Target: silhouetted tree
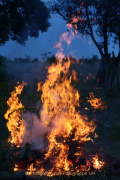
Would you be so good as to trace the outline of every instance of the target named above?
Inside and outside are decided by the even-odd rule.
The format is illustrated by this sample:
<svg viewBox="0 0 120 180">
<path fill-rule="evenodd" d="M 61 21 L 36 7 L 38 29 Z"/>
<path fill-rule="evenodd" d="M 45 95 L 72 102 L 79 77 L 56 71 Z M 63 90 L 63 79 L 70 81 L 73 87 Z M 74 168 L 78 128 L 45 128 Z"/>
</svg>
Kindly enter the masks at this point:
<svg viewBox="0 0 120 180">
<path fill-rule="evenodd" d="M 108 87 L 111 87 L 116 73 L 118 68 L 120 57 L 120 50 L 117 57 L 113 57 L 114 61 L 110 62 L 110 55 L 108 52 L 108 48 L 110 37 L 112 37 L 113 35 L 114 40 L 118 40 L 119 42 L 119 49 L 120 47 L 120 33 L 119 35 L 120 29 L 120 1 L 108 0 L 57 0 L 57 2 L 49 2 L 51 12 L 54 13 L 58 13 L 63 19 L 67 21 L 67 23 L 72 23 L 73 30 L 74 29 L 78 28 L 77 29 L 79 33 L 85 34 L 91 37 L 94 43 L 98 49 L 101 56 L 101 60 L 99 70 L 97 76 L 96 75 L 95 85 L 102 85 L 100 84 L 108 85 Z M 99 38 L 100 36 L 100 40 L 98 43 L 95 37 L 95 33 Z M 73 21 L 73 17 L 75 17 L 79 19 L 77 22 Z M 118 83 L 119 86 L 119 81 L 117 77 Z M 115 43 L 118 41 L 114 41 Z"/>
<path fill-rule="evenodd" d="M 45 5 L 45 3 L 39 0 L 0 0 L 0 45 L 4 45 L 6 41 L 7 41 L 10 39 L 15 40 L 22 45 L 25 45 L 25 41 L 27 41 L 28 37 L 28 36 L 36 38 L 39 36 L 39 31 L 46 32 L 50 24 L 48 20 L 50 18 L 50 14 L 49 10 Z"/>
</svg>

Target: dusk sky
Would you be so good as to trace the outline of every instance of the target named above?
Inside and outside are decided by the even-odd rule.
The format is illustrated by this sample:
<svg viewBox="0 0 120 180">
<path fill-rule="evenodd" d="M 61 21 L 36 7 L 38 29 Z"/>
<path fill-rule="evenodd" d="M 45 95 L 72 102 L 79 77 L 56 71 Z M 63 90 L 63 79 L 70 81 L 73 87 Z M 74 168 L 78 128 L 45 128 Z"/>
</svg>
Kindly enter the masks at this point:
<svg viewBox="0 0 120 180">
<path fill-rule="evenodd" d="M 17 43 L 15 42 L 17 41 L 11 41 L 11 40 L 5 43 L 5 45 L 0 47 L 0 54 L 12 60 L 14 60 L 15 57 L 20 57 L 24 58 L 25 56 L 26 55 L 32 57 L 30 58 L 34 58 L 36 57 L 40 60 L 42 60 L 42 56 L 41 55 L 45 53 L 52 52 L 52 54 L 51 55 L 56 53 L 57 51 L 57 49 L 53 48 L 55 45 L 55 43 L 59 42 L 60 38 L 61 35 L 65 32 L 67 32 L 66 22 L 60 18 L 60 16 L 56 14 L 57 15 L 51 15 L 51 19 L 49 19 L 50 22 L 52 26 L 49 27 L 47 32 L 41 33 L 40 31 L 39 36 L 39 38 L 31 38 L 29 37 L 27 42 L 26 43 L 25 47 Z M 77 34 L 75 37 L 75 39 L 73 39 L 70 45 L 67 45 L 64 41 L 63 45 L 63 49 L 64 49 L 63 53 L 66 55 L 70 55 L 70 54 L 77 58 L 81 58 L 83 55 L 86 59 L 87 57 L 89 58 L 93 56 L 91 55 L 98 55 L 99 59 L 100 57 L 100 55 L 98 51 L 91 38 L 89 37 L 85 39 L 79 33 L 79 39 Z M 111 39 L 109 47 L 109 52 L 114 51 L 116 56 L 118 54 L 118 50 L 119 50 L 118 44 L 114 46 L 116 48 L 114 49 L 112 48 L 113 44 Z M 43 2 L 47 2 L 49 0 L 42 0 Z M 99 38 L 95 37 L 97 38 L 97 41 L 99 41 Z M 70 36 L 71 32 L 67 35 Z"/>
</svg>

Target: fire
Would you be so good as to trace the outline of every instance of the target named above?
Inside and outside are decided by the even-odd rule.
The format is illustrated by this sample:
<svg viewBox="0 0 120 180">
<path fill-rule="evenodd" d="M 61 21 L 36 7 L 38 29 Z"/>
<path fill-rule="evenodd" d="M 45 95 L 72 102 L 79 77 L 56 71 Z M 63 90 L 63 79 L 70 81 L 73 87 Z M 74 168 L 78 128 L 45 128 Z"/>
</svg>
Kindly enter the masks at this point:
<svg viewBox="0 0 120 180">
<path fill-rule="evenodd" d="M 96 154 L 94 158 L 93 156 L 93 167 L 96 169 L 102 169 L 100 168 L 104 166 L 104 162 L 98 160 L 98 155 Z"/>
<path fill-rule="evenodd" d="M 95 76 L 91 76 L 93 75 L 90 73 L 89 74 L 86 78 L 86 80 L 89 80 L 90 78 L 91 77 L 95 79 Z"/>
<path fill-rule="evenodd" d="M 41 91 L 41 82 L 36 83 L 38 84 L 38 88 L 37 91 Z"/>
<path fill-rule="evenodd" d="M 53 128 L 51 132 L 48 136 L 49 144 L 49 148 L 47 153 L 45 159 L 54 157 L 54 161 L 56 169 L 62 168 L 65 170 L 69 170 L 69 165 L 70 167 L 71 163 L 69 164 L 67 160 L 68 154 L 70 150 L 69 145 L 69 143 L 71 143 L 74 141 L 78 141 L 78 147 L 80 147 L 78 150 L 79 154 L 80 154 L 81 149 L 80 144 L 91 139 L 89 136 L 90 132 L 94 132 L 96 126 L 93 121 L 91 122 L 87 122 L 88 118 L 87 117 L 85 121 L 82 117 L 75 109 L 76 106 L 79 106 L 79 99 L 80 95 L 79 95 L 77 90 L 74 89 L 71 85 L 71 80 L 72 76 L 68 77 L 70 64 L 70 60 L 68 57 L 68 61 L 64 63 L 58 61 L 56 65 L 54 64 L 48 68 L 48 74 L 49 74 L 45 83 L 42 87 L 42 91 L 43 93 L 41 97 L 41 99 L 43 103 L 43 108 L 41 112 L 43 123 L 46 123 L 46 126 L 49 126 L 49 124 L 52 124 Z M 45 115 L 46 113 L 49 118 L 47 120 Z M 58 154 L 57 158 L 54 156 Z"/>
<path fill-rule="evenodd" d="M 90 136 L 90 133 L 94 133 L 96 126 L 94 121 L 89 122 L 87 116 L 80 115 L 80 112 L 76 112 L 76 106 L 80 106 L 79 99 L 80 96 L 78 92 L 71 84 L 72 79 L 76 80 L 74 76 L 69 74 L 69 68 L 71 62 L 69 58 L 64 62 L 58 60 L 56 64 L 52 64 L 48 69 L 48 74 L 47 79 L 41 88 L 42 90 L 42 94 L 41 99 L 43 104 L 40 112 L 42 124 L 44 124 L 48 127 L 52 127 L 51 133 L 50 131 L 47 136 L 48 140 L 48 147 L 45 156 L 44 161 L 50 160 L 55 165 L 49 171 L 53 173 L 56 171 L 60 172 L 65 171 L 69 171 L 73 166 L 73 164 L 79 160 L 79 158 L 83 157 L 83 147 L 86 141 L 93 141 Z M 6 102 L 9 104 L 10 108 L 5 115 L 6 119 L 7 117 L 11 123 L 7 124 L 7 126 L 11 133 L 11 143 L 15 143 L 16 146 L 20 146 L 22 142 L 22 137 L 24 136 L 25 132 L 24 120 L 18 121 L 18 117 L 20 116 L 20 111 L 17 110 L 24 107 L 21 103 L 18 103 L 18 99 L 17 94 L 21 94 L 21 92 L 25 84 L 25 83 L 14 88 L 16 89 L 11 94 L 11 98 Z M 33 174 L 31 173 L 37 169 L 33 167 L 33 162 L 29 167 L 27 175 Z M 72 161 L 69 157 L 73 153 L 75 160 Z M 40 90 L 39 86 L 42 83 L 38 83 L 38 90 Z M 15 165 L 14 172 L 18 169 Z M 84 166 L 85 169 L 85 165 L 81 165 L 81 170 Z M 16 116 L 12 116 L 14 111 Z M 95 138 L 97 138 L 97 134 L 95 132 Z M 10 129 L 11 126 L 15 128 Z M 14 127 L 10 124 L 13 123 Z M 40 172 L 42 170 L 42 166 L 41 168 Z"/>
<path fill-rule="evenodd" d="M 29 175 L 33 174 L 34 171 L 36 171 L 36 168 L 33 168 L 33 162 L 27 170 L 27 173 L 25 174 Z"/>
<path fill-rule="evenodd" d="M 93 137 L 97 138 L 98 136 L 95 132 L 95 136 Z"/>
<path fill-rule="evenodd" d="M 77 11 L 76 18 L 74 14 L 71 16 L 71 22 L 69 23 L 67 23 L 67 27 L 70 27 L 68 28 L 73 29 L 73 26 L 75 28 L 74 31 L 76 35 L 78 32 L 76 29 L 77 29 L 77 23 L 80 21 L 84 22 L 82 21 L 84 20 L 80 17 L 80 13 L 82 16 L 82 12 L 81 14 L 83 7 L 82 9 L 83 5 L 83 2 L 81 6 L 81 8 L 80 6 L 78 13 Z"/>
<path fill-rule="evenodd" d="M 19 165 L 15 164 L 14 171 L 18 171 L 18 166 Z"/>
<path fill-rule="evenodd" d="M 75 70 L 72 70 L 72 73 L 73 79 L 75 82 L 79 82 L 79 79 L 77 79 L 77 74 Z"/>
<path fill-rule="evenodd" d="M 21 86 L 20 84 L 18 87 L 15 87 L 15 91 L 13 91 L 11 92 L 11 96 L 8 100 L 7 103 L 9 107 L 9 108 L 4 116 L 4 117 L 9 120 L 8 121 L 6 125 L 8 129 L 11 133 L 11 135 L 8 140 L 10 142 L 13 144 L 14 144 L 18 147 L 20 147 L 20 145 L 22 142 L 22 138 L 24 134 L 25 128 L 24 124 L 24 120 L 19 118 L 21 114 L 22 110 L 19 110 L 24 108 L 24 107 L 21 102 L 18 102 L 18 98 L 17 95 L 21 93 L 25 84 L 26 85 L 28 84 L 24 82 L 23 81 Z M 19 82 L 18 83 L 19 85 Z"/>
<path fill-rule="evenodd" d="M 86 101 L 89 102 L 90 102 L 91 106 L 93 106 L 94 109 L 100 108 L 102 110 L 107 108 L 107 106 L 103 105 L 103 102 L 101 102 L 101 98 L 98 99 L 96 98 L 95 97 L 93 93 L 94 92 L 89 92 L 90 98 L 91 99 Z M 88 99 L 88 97 L 85 98 Z"/>
<path fill-rule="evenodd" d="M 42 107 L 40 111 L 40 120 L 42 124 L 47 128 L 51 128 L 51 131 L 47 132 L 48 146 L 45 150 L 45 156 L 44 161 L 38 162 L 37 160 L 35 164 L 40 165 L 38 172 L 44 173 L 44 171 L 49 173 L 53 173 L 57 172 L 61 173 L 64 171 L 68 171 L 72 170 L 77 172 L 86 168 L 84 157 L 83 148 L 85 145 L 86 141 L 94 141 L 90 136 L 91 132 L 93 135 L 95 130 L 96 125 L 93 121 L 89 121 L 87 116 L 81 116 L 80 111 L 76 112 L 76 107 L 79 107 L 80 105 L 79 101 L 80 95 L 76 89 L 72 85 L 72 81 L 76 82 L 80 81 L 77 78 L 77 73 L 73 70 L 71 75 L 69 71 L 70 66 L 72 62 L 70 58 L 65 58 L 65 55 L 60 51 L 64 51 L 63 50 L 61 42 L 64 41 L 69 45 L 74 37 L 74 33 L 71 32 L 72 36 L 68 37 L 68 33 L 64 33 L 60 38 L 60 42 L 53 47 L 61 49 L 56 53 L 56 58 L 57 62 L 48 67 L 48 72 L 47 79 L 43 85 L 41 85 L 41 82 L 38 82 L 38 87 L 37 91 L 42 91 L 41 99 L 42 103 Z M 9 139 L 10 142 L 18 147 L 22 144 L 23 138 L 27 131 L 25 128 L 25 121 L 19 118 L 21 112 L 23 112 L 19 110 L 25 108 L 20 101 L 19 103 L 17 95 L 21 93 L 25 84 L 26 86 L 27 84 L 23 82 L 21 86 L 15 87 L 15 91 L 12 91 L 11 96 L 7 102 L 9 108 L 4 117 L 9 120 L 7 124 L 8 130 L 10 131 L 11 135 Z M 90 100 L 88 100 L 95 109 L 100 108 L 102 104 L 101 99 L 96 99 L 91 91 L 90 96 Z M 94 168 L 98 169 L 103 165 L 101 161 L 98 161 L 98 157 L 97 154 L 93 160 Z M 74 24 L 83 19 L 77 17 L 76 19 L 73 14 L 71 23 L 67 24 L 68 27 L 72 27 L 72 23 Z M 34 163 L 32 163 L 27 170 L 27 174 L 32 174 L 37 169 L 33 167 Z M 49 167 L 49 171 L 43 164 L 48 161 L 50 164 L 51 162 L 51 167 Z M 74 164 L 79 162 L 81 158 L 82 163 L 74 168 Z M 18 166 L 16 164 L 14 171 L 18 170 Z M 95 132 L 95 139 L 98 136 Z M 77 23 L 74 27 L 77 29 Z M 90 73 L 89 76 L 93 76 Z M 87 168 L 88 171 L 91 168 Z M 80 9 L 78 14 L 80 13 Z M 75 31 L 77 34 L 77 30 Z"/>
</svg>

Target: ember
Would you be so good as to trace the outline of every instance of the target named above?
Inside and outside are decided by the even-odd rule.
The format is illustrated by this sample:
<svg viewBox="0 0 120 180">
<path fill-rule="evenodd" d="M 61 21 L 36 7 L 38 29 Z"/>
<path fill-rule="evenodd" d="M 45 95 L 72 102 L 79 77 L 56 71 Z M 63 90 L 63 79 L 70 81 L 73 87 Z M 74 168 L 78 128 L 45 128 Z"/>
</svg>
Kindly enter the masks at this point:
<svg viewBox="0 0 120 180">
<path fill-rule="evenodd" d="M 98 160 L 98 156 L 97 153 L 95 157 L 93 157 L 93 165 L 95 169 L 100 169 L 104 164 L 105 163 Z"/>
</svg>

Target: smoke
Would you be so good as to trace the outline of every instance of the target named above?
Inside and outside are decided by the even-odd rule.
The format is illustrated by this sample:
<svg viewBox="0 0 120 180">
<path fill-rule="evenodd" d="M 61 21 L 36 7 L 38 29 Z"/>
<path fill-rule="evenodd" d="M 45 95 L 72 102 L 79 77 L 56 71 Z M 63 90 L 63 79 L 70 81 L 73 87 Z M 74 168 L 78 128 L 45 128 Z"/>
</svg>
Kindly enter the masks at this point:
<svg viewBox="0 0 120 180">
<path fill-rule="evenodd" d="M 33 87 L 35 83 L 37 86 L 36 82 L 42 81 L 40 82 L 44 83 L 46 78 L 47 73 L 47 69 L 44 67 L 47 67 L 51 64 L 46 61 L 44 63 L 43 61 L 33 62 L 35 63 L 31 62 L 27 62 L 21 63 L 20 61 L 16 62 L 10 61 L 6 61 L 5 64 L 7 66 L 6 69 L 7 73 L 6 75 L 9 81 L 10 82 L 14 83 L 15 86 L 18 81 L 21 83 L 22 83 L 22 81 L 26 82 L 29 88 L 29 93 L 32 93 L 33 91 Z"/>
<path fill-rule="evenodd" d="M 31 145 L 31 149 L 40 149 L 47 148 L 48 146 L 48 140 L 46 136 L 55 128 L 57 124 L 55 123 L 53 119 L 51 119 L 51 123 L 48 116 L 45 112 L 44 108 L 42 107 L 42 103 L 39 98 L 38 102 L 36 102 L 36 109 L 38 109 L 39 110 L 40 118 L 34 113 L 28 112 L 24 112 L 21 116 L 22 119 L 23 117 L 25 124 L 25 131 L 23 137 L 23 141 L 21 145 L 23 147 L 25 147 L 25 145 L 28 141 Z M 17 85 L 15 84 L 19 81 L 21 85 L 22 80 L 23 81 L 27 83 L 29 87 L 29 91 L 30 95 L 33 91 L 37 92 L 37 82 L 42 82 L 42 84 L 44 84 L 47 77 L 46 78 L 47 73 L 47 69 L 44 67 L 47 67 L 51 65 L 51 63 L 46 61 L 45 62 L 41 61 L 35 62 L 24 62 L 26 63 L 20 62 L 15 62 L 9 61 L 11 62 L 6 62 L 7 68 L 7 75 L 11 83 L 12 81 L 15 87 Z M 47 127 L 45 126 L 44 121 L 45 120 L 50 122 Z M 57 118 L 57 122 L 60 122 L 61 118 L 61 117 L 58 116 Z M 59 98 L 53 92 L 55 99 Z M 24 94 L 24 90 L 23 88 L 23 92 Z M 26 85 L 24 88 L 27 87 Z M 36 86 L 33 85 L 36 84 Z"/>
<path fill-rule="evenodd" d="M 23 148 L 28 141 L 31 145 L 32 143 L 31 149 L 42 149 L 46 147 L 47 147 L 47 140 L 46 135 L 52 131 L 51 127 L 45 127 L 45 123 L 44 125 L 41 121 L 34 113 L 26 112 L 21 115 L 21 118 L 23 118 L 25 122 L 25 131 L 23 139 L 22 146 L 23 146 Z"/>
<path fill-rule="evenodd" d="M 46 136 L 54 129 L 56 129 L 57 126 L 58 128 L 58 124 L 63 128 L 61 125 L 62 119 L 64 119 L 64 116 L 62 115 L 58 115 L 57 117 L 57 121 L 54 120 L 55 117 L 54 117 L 50 119 L 49 118 L 48 114 L 45 111 L 43 105 L 39 112 L 40 116 L 40 118 L 37 117 L 34 113 L 26 112 L 21 115 L 21 118 L 24 119 L 25 131 L 23 138 L 23 141 L 21 146 L 24 147 L 27 142 L 31 144 L 31 150 L 34 149 L 38 149 L 38 150 L 46 148 L 45 149 L 49 148 L 48 147 L 48 140 Z M 44 122 L 44 120 L 48 122 L 49 122 L 46 127 L 46 124 Z"/>
<path fill-rule="evenodd" d="M 8 80 L 9 78 L 9 82 L 12 82 L 15 87 L 18 81 L 19 81 L 21 85 L 22 81 L 23 81 L 27 83 L 27 87 L 26 85 L 24 88 L 29 87 L 28 90 L 29 93 L 32 94 L 32 92 L 37 92 L 37 82 L 42 82 L 42 84 L 45 82 L 47 73 L 47 69 L 45 67 L 51 66 L 50 65 L 50 63 L 46 61 L 45 62 L 41 61 L 35 62 L 23 62 L 25 63 L 18 61 L 19 62 L 7 61 L 5 63 L 6 67 L 7 75 L 6 73 Z M 25 131 L 22 144 L 20 145 L 23 147 L 25 147 L 25 145 L 28 141 L 31 145 L 31 149 L 41 149 L 46 147 L 47 145 L 47 140 L 46 135 L 51 132 L 51 127 L 45 127 L 45 124 L 42 123 L 42 119 L 37 117 L 38 116 L 34 113 L 28 112 L 27 111 L 22 114 L 21 113 L 21 118 L 24 119 L 25 125 Z M 38 102 L 36 102 L 36 109 L 38 109 L 40 111 L 41 106 L 42 108 L 42 103 L 39 98 Z M 24 93 L 24 89 L 23 88 L 23 93 Z M 33 85 L 36 84 L 36 86 Z"/>
</svg>

